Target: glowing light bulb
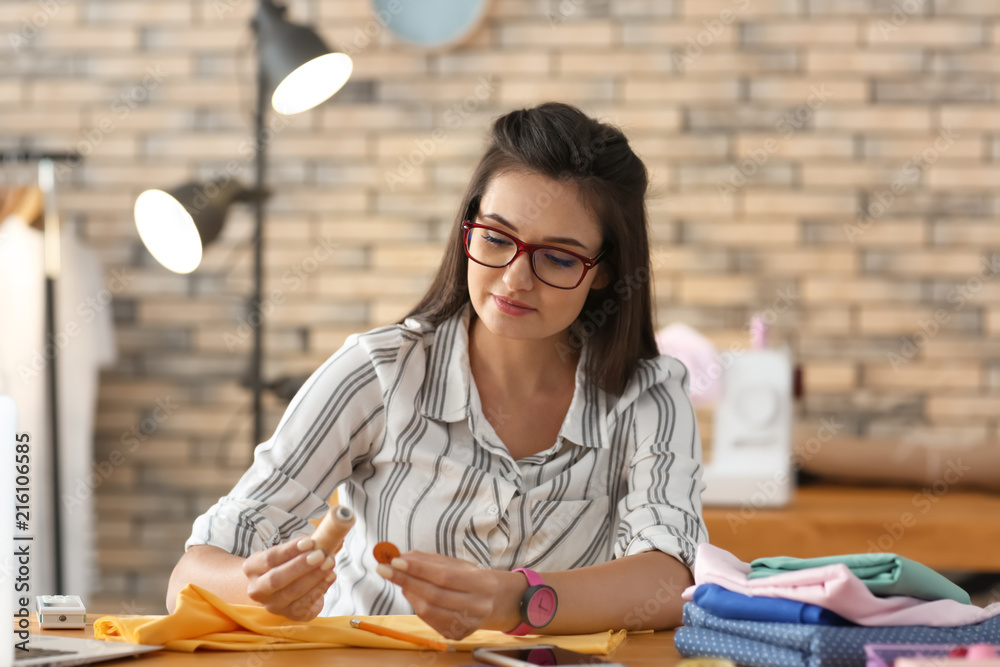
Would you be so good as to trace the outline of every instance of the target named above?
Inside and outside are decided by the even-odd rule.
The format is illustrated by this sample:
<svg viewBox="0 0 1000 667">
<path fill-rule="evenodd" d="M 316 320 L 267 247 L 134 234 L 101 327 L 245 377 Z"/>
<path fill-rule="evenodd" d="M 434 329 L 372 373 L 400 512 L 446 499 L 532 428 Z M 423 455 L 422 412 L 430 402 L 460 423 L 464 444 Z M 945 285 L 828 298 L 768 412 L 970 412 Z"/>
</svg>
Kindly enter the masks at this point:
<svg viewBox="0 0 1000 667">
<path fill-rule="evenodd" d="M 202 258 L 202 241 L 193 219 L 186 209 L 171 195 L 161 190 L 146 190 L 137 198 L 134 209 L 134 215 L 138 232 L 142 241 L 154 258 L 168 269 L 177 273 L 190 273 L 198 267 Z"/>
<path fill-rule="evenodd" d="M 351 76 L 353 64 L 349 56 L 341 53 L 331 53 L 313 59 L 297 68 L 278 85 L 272 96 L 272 105 L 276 112 L 286 115 L 296 114 L 314 107 L 323 102 L 337 92 Z"/>
</svg>

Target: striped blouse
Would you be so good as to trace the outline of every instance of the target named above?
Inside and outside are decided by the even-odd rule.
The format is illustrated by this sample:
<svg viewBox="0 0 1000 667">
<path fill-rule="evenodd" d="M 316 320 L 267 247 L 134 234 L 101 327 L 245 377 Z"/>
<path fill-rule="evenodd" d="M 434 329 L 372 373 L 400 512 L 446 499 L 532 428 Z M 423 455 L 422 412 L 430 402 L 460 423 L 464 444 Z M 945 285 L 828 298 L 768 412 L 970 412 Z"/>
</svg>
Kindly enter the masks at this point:
<svg viewBox="0 0 1000 667">
<path fill-rule="evenodd" d="M 376 574 L 372 546 L 388 539 L 402 550 L 422 550 L 467 560 L 488 568 L 507 570 L 520 567 L 549 571 L 577 568 L 656 549 L 692 566 L 696 546 L 708 538 L 701 514 L 701 446 L 695 416 L 687 394 L 688 376 L 683 364 L 668 356 L 643 361 L 620 398 L 606 393 L 587 381 L 585 345 L 577 368 L 571 405 L 552 448 L 515 461 L 484 415 L 468 362 L 468 306 L 436 328 L 415 320 L 354 335 L 315 372 L 292 401 L 271 438 L 257 447 L 253 464 L 229 493 L 196 520 L 186 545 L 210 544 L 242 557 L 312 531 L 308 520 L 322 515 L 335 488 L 342 503 L 353 509 L 358 519 L 337 559 L 337 580 L 327 593 L 323 615 L 414 613 L 397 587 Z"/>
</svg>

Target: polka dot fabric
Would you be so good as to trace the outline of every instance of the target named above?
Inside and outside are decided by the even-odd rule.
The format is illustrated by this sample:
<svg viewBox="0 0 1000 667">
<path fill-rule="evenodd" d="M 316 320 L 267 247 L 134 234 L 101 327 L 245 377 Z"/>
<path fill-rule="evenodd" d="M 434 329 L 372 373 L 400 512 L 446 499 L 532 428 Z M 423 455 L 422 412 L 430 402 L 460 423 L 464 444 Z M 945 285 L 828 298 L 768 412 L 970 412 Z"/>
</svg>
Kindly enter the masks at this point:
<svg viewBox="0 0 1000 667">
<path fill-rule="evenodd" d="M 994 617 L 980 624 L 950 627 L 909 626 L 849 627 L 823 626 L 789 623 L 732 620 L 716 617 L 694 603 L 684 605 L 683 626 L 675 632 L 675 646 L 683 657 L 720 657 L 748 667 L 865 667 L 864 645 L 877 643 L 894 644 L 904 643 L 947 644 L 1000 643 L 1000 617 Z"/>
</svg>

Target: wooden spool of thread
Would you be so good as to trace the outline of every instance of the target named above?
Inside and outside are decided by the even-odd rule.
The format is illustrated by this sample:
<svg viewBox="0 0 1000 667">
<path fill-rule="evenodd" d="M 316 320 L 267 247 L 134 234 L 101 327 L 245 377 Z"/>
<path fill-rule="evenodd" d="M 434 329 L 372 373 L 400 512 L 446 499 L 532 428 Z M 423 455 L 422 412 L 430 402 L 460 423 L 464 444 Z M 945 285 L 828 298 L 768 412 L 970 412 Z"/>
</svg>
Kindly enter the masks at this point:
<svg viewBox="0 0 1000 667">
<path fill-rule="evenodd" d="M 318 548 L 322 550 L 329 556 L 334 556 L 341 549 L 345 537 L 355 522 L 355 515 L 349 508 L 339 505 L 331 507 L 311 537 Z"/>
</svg>

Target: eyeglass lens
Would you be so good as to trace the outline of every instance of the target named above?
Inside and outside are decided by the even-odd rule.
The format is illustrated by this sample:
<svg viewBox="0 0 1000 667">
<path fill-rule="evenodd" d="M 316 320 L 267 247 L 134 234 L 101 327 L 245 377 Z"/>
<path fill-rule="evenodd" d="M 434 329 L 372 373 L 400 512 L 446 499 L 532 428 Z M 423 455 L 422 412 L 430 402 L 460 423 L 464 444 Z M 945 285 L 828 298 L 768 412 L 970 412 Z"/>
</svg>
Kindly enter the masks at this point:
<svg viewBox="0 0 1000 667">
<path fill-rule="evenodd" d="M 534 272 L 539 279 L 553 286 L 566 288 L 573 287 L 579 283 L 585 269 L 583 262 L 573 255 L 550 248 L 538 248 L 531 255 L 531 264 Z M 469 254 L 478 262 L 493 267 L 502 267 L 511 262 L 517 251 L 517 246 L 512 238 L 500 232 L 477 227 L 470 230 L 467 236 L 466 243 Z"/>
</svg>

